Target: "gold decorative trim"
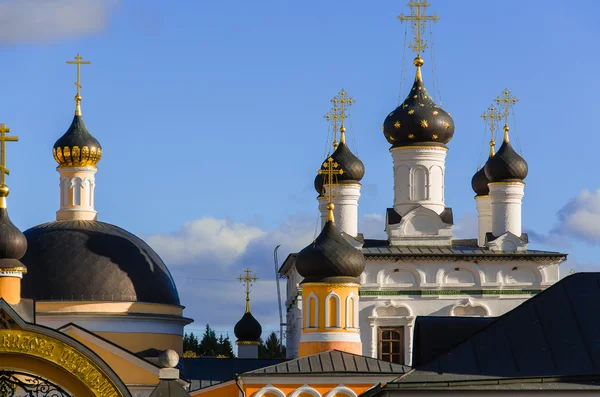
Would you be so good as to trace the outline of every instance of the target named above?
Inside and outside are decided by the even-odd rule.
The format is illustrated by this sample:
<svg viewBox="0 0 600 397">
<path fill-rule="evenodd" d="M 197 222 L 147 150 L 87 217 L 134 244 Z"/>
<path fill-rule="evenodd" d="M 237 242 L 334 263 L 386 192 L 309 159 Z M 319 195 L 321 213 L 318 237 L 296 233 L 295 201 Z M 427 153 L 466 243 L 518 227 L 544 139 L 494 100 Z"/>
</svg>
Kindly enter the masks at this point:
<svg viewBox="0 0 600 397">
<path fill-rule="evenodd" d="M 419 146 L 414 145 L 412 146 L 406 146 L 396 147 L 390 148 L 390 151 L 401 150 L 422 149 L 428 149 L 435 150 L 448 151 L 448 147 L 430 146 L 423 146 L 419 145 Z"/>
<path fill-rule="evenodd" d="M 23 266 L 24 267 L 15 267 L 9 268 L 11 267 L 5 267 L 7 268 L 0 267 L 0 273 L 19 273 L 26 274 L 27 272 L 27 268 Z"/>
<path fill-rule="evenodd" d="M 95 166 L 100 160 L 102 156 L 102 149 L 100 148 L 84 146 L 81 148 L 77 146 L 70 147 L 66 146 L 62 148 L 53 148 L 53 156 L 55 160 L 59 165 L 61 167 Z"/>
<path fill-rule="evenodd" d="M 70 373 L 78 379 L 98 397 L 122 397 L 123 395 L 109 377 L 102 371 L 100 367 L 83 354 L 63 342 L 45 335 L 23 330 L 0 330 L 0 353 L 15 353 L 40 358 L 50 362 Z"/>
<path fill-rule="evenodd" d="M 505 182 L 499 181 L 501 182 L 489 182 L 488 185 L 508 185 L 512 184 L 519 185 L 526 185 L 526 183 L 522 181 L 519 181 L 515 180 L 513 181 L 509 181 Z"/>
<path fill-rule="evenodd" d="M 307 287 L 327 287 L 346 288 L 353 288 L 360 287 L 361 285 L 357 283 L 327 283 L 311 282 L 307 282 L 309 283 L 304 283 L 302 284 L 302 288 Z"/>
<path fill-rule="evenodd" d="M 239 345 L 260 345 L 260 342 L 256 341 L 236 341 L 236 344 Z"/>
</svg>

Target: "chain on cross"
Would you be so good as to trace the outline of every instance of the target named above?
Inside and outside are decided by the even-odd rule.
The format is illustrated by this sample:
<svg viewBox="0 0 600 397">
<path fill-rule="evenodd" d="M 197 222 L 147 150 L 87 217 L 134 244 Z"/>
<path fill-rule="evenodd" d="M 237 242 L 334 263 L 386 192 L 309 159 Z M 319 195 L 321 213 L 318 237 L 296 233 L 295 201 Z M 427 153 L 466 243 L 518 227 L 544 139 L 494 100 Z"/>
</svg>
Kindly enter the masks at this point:
<svg viewBox="0 0 600 397">
<path fill-rule="evenodd" d="M 5 187 L 5 176 L 9 175 L 9 171 L 6 167 L 6 141 L 18 141 L 18 136 L 7 136 L 6 134 L 11 131 L 3 122 L 0 126 L 0 185 Z"/>
<path fill-rule="evenodd" d="M 427 48 L 427 41 L 422 38 L 424 35 L 427 22 L 430 21 L 434 23 L 438 21 L 439 17 L 435 13 L 430 16 L 426 15 L 426 9 L 431 5 L 425 0 L 418 0 L 416 1 L 411 1 L 407 4 L 411 9 L 411 15 L 406 16 L 402 13 L 397 17 L 401 22 L 410 21 L 414 35 L 412 43 L 409 47 L 418 55 Z"/>
<path fill-rule="evenodd" d="M 244 287 L 245 292 L 246 296 L 246 312 L 250 312 L 250 308 L 249 304 L 250 300 L 249 296 L 251 289 L 252 285 L 259 279 L 251 271 L 249 268 L 246 268 L 242 274 L 238 278 Z"/>
</svg>

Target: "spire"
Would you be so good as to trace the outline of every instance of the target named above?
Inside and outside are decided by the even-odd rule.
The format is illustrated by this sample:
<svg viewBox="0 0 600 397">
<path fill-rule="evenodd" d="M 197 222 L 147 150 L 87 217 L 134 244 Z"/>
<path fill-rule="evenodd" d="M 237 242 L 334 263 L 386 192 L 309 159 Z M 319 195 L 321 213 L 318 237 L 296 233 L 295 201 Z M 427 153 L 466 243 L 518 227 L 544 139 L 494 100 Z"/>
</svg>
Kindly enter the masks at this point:
<svg viewBox="0 0 600 397">
<path fill-rule="evenodd" d="M 493 157 L 495 153 L 495 132 L 498 124 L 500 120 L 504 115 L 498 111 L 492 104 L 480 117 L 485 121 L 488 126 L 490 131 L 491 137 L 489 145 L 490 145 L 490 150 L 489 157 Z"/>
<path fill-rule="evenodd" d="M 424 34 L 426 25 L 428 21 L 436 22 L 440 19 L 435 13 L 430 16 L 426 15 L 426 9 L 431 5 L 425 0 L 419 0 L 415 1 L 411 1 L 407 4 L 411 9 L 411 15 L 406 16 L 402 13 L 397 17 L 401 22 L 410 21 L 414 36 L 411 44 L 409 47 L 419 56 L 423 50 L 427 48 L 427 41 L 422 38 Z"/>
<path fill-rule="evenodd" d="M 504 132 L 504 142 L 509 143 L 509 133 L 508 119 L 510 112 L 515 104 L 519 101 L 507 88 L 493 101 L 503 110 L 502 116 L 504 117 L 505 123 L 503 128 Z"/>
<path fill-rule="evenodd" d="M 238 278 L 244 287 L 245 292 L 246 296 L 246 307 L 245 312 L 250 314 L 250 293 L 253 283 L 257 281 L 258 279 L 251 271 L 249 268 L 246 268 L 242 274 Z"/>
<path fill-rule="evenodd" d="M 5 136 L 10 130 L 3 122 L 0 126 L 0 191 L 0 208 L 5 209 L 6 207 L 6 198 L 9 193 L 9 189 L 7 185 L 6 186 L 5 176 L 9 174 L 9 171 L 6 167 L 6 141 L 18 141 L 18 136 Z"/>
<path fill-rule="evenodd" d="M 75 61 L 67 61 L 66 64 L 73 64 L 77 65 L 77 81 L 73 84 L 75 84 L 77 88 L 77 92 L 75 98 L 76 105 L 75 116 L 82 116 L 80 103 L 82 98 L 80 94 L 81 85 L 80 72 L 81 68 L 79 67 L 83 64 L 90 64 L 90 61 L 82 61 L 82 58 L 80 54 L 76 54 Z"/>
<path fill-rule="evenodd" d="M 332 188 L 334 175 L 341 175 L 345 172 L 341 169 L 337 169 L 339 165 L 332 157 L 328 157 L 328 158 L 323 164 L 323 168 L 318 171 L 318 175 L 327 175 L 326 185 L 330 187 L 327 189 L 328 195 L 328 199 L 327 210 L 328 208 L 327 222 L 334 222 L 333 211 L 335 207 L 332 201 Z"/>
</svg>

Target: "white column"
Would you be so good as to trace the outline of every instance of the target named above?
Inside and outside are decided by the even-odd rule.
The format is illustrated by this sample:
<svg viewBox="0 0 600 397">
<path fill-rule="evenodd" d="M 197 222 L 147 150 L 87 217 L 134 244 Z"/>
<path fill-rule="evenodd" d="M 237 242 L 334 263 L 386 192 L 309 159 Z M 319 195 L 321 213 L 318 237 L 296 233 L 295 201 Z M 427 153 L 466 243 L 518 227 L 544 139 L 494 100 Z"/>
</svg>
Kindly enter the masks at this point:
<svg viewBox="0 0 600 397">
<path fill-rule="evenodd" d="M 325 226 L 327 218 L 328 212 L 327 208 L 328 201 L 327 197 L 323 196 L 322 196 L 317 197 L 317 198 L 319 205 L 319 210 L 321 218 L 321 229 Z"/>
<path fill-rule="evenodd" d="M 392 155 L 394 167 L 394 210 L 402 216 L 412 209 L 420 205 L 430 209 L 439 214 L 445 209 L 444 191 L 445 160 L 448 148 L 442 147 L 416 146 L 412 147 L 400 147 L 390 149 Z"/>
<path fill-rule="evenodd" d="M 256 344 L 238 344 L 238 358 L 242 359 L 247 358 L 257 359 L 258 357 L 258 350 L 259 346 L 257 342 Z"/>
<path fill-rule="evenodd" d="M 492 232 L 492 214 L 491 199 L 489 195 L 475 197 L 476 202 L 476 206 L 478 213 L 478 246 L 481 247 L 485 246 L 485 241 L 486 233 Z"/>
<path fill-rule="evenodd" d="M 358 203 L 360 196 L 361 185 L 358 183 L 342 184 L 333 185 L 332 190 L 332 201 L 334 205 L 334 220 L 338 230 L 351 236 L 356 237 L 358 233 Z M 320 206 L 322 225 L 323 227 L 326 221 L 327 211 L 326 207 L 328 199 L 329 190 L 329 186 L 325 186 L 325 197 L 320 200 Z M 321 208 L 322 203 L 324 203 L 323 211 Z"/>
<path fill-rule="evenodd" d="M 95 176 L 97 169 L 91 166 L 85 166 L 83 167 L 58 167 L 57 170 L 60 175 L 60 209 L 57 211 L 56 220 L 96 220 L 97 214 L 93 207 L 94 200 Z"/>
<path fill-rule="evenodd" d="M 522 182 L 493 182 L 489 184 L 492 213 L 492 234 L 497 237 L 509 232 L 516 236 L 520 237 L 522 233 L 521 224 L 521 212 L 522 200 L 524 193 L 524 188 L 525 184 Z"/>
</svg>

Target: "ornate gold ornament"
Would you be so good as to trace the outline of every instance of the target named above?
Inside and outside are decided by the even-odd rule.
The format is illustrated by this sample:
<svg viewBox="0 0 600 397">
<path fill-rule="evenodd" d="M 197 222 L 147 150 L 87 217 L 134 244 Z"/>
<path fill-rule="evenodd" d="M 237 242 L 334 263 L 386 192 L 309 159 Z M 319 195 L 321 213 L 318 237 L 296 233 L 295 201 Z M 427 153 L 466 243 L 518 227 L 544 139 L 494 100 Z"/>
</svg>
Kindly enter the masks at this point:
<svg viewBox="0 0 600 397">
<path fill-rule="evenodd" d="M 504 128 L 504 141 L 509 143 L 509 137 L 508 133 L 509 129 L 508 124 L 508 117 L 511 110 L 518 101 L 518 99 L 514 96 L 512 94 L 508 89 L 505 89 L 499 96 L 495 98 L 494 102 L 503 109 L 503 114 L 505 121 Z"/>
<path fill-rule="evenodd" d="M 494 156 L 495 152 L 495 132 L 498 124 L 503 115 L 491 104 L 486 111 L 480 116 L 486 123 L 489 127 L 491 135 L 490 144 L 490 156 Z"/>
<path fill-rule="evenodd" d="M 409 116 L 410 115 L 414 114 L 414 109 L 412 109 L 408 111 Z"/>
<path fill-rule="evenodd" d="M 449 122 L 445 122 L 445 129 L 449 129 L 450 127 L 450 123 Z"/>
<path fill-rule="evenodd" d="M 431 113 L 435 116 L 436 116 L 440 113 L 436 110 Z"/>
<path fill-rule="evenodd" d="M 432 134 L 432 140 L 437 140 L 438 139 L 438 135 L 436 134 Z"/>
<path fill-rule="evenodd" d="M 428 127 L 428 123 L 427 120 L 421 120 L 420 122 L 420 126 L 424 128 L 427 128 Z"/>
<path fill-rule="evenodd" d="M 6 142 L 14 142 L 18 141 L 18 136 L 8 136 L 6 134 L 11 131 L 3 122 L 0 126 L 0 208 L 6 208 L 6 198 L 9 193 L 9 189 L 5 182 L 5 176 L 9 174 L 9 171 L 6 167 Z"/>
<path fill-rule="evenodd" d="M 408 134 L 408 139 L 414 139 L 414 134 L 410 133 L 412 134 Z"/>
<path fill-rule="evenodd" d="M 427 41 L 422 39 L 425 32 L 426 23 L 430 21 L 434 23 L 438 21 L 439 17 L 435 13 L 431 16 L 426 15 L 426 9 L 431 5 L 425 0 L 418 0 L 416 1 L 412 0 L 407 4 L 411 9 L 411 15 L 406 16 L 402 13 L 397 17 L 401 22 L 410 21 L 414 36 L 411 45 L 409 46 L 417 55 L 427 48 Z"/>
<path fill-rule="evenodd" d="M 75 98 L 76 104 L 76 109 L 75 114 L 81 116 L 81 110 L 80 103 L 82 98 L 80 94 L 81 85 L 80 72 L 80 66 L 83 64 L 90 64 L 90 61 L 82 61 L 82 58 L 80 54 L 76 54 L 75 61 L 66 61 L 67 64 L 73 64 L 77 65 L 77 80 L 75 83 L 77 90 Z"/>
<path fill-rule="evenodd" d="M 258 279 L 251 271 L 249 268 L 245 268 L 244 273 L 237 278 L 243 284 L 246 296 L 246 313 L 250 313 L 250 300 L 249 296 L 253 283 L 257 281 Z"/>
<path fill-rule="evenodd" d="M 401 127 L 401 123 L 398 121 L 396 121 L 394 125 L 395 128 L 397 129 Z"/>
<path fill-rule="evenodd" d="M 332 157 L 329 157 L 326 162 L 323 163 L 323 168 L 318 171 L 319 175 L 327 175 L 327 186 L 329 186 L 328 193 L 328 202 L 327 206 L 328 212 L 327 221 L 334 222 L 333 213 L 334 205 L 332 202 L 332 188 L 334 175 L 341 175 L 345 172 L 341 169 L 337 169 L 339 165 Z"/>
</svg>

